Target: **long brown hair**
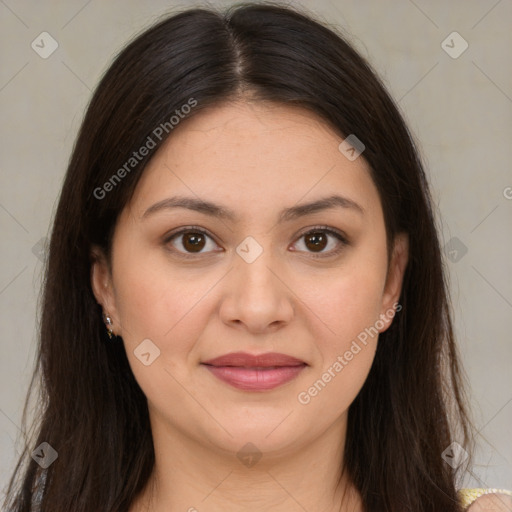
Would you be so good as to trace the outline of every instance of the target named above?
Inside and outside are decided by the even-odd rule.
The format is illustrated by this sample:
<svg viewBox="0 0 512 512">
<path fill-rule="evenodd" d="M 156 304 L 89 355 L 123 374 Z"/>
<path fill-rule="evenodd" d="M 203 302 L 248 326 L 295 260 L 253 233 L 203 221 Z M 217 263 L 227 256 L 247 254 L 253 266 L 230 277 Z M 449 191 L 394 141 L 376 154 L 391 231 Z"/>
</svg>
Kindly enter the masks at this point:
<svg viewBox="0 0 512 512">
<path fill-rule="evenodd" d="M 100 308 L 92 292 L 90 277 L 90 248 L 97 243 L 109 254 L 116 219 L 131 197 L 147 162 L 172 132 L 171 116 L 196 116 L 203 108 L 236 98 L 249 91 L 255 98 L 311 109 L 343 137 L 354 134 L 365 144 L 364 155 L 381 198 L 389 246 L 398 232 L 409 233 L 410 251 L 400 302 L 402 308 L 389 329 L 380 335 L 377 352 L 368 379 L 349 409 L 344 468 L 359 491 L 367 512 L 460 512 L 456 491 L 459 473 L 443 460 L 442 454 L 454 440 L 472 454 L 472 432 L 466 404 L 465 379 L 458 358 L 452 327 L 450 302 L 428 183 L 414 142 L 398 109 L 366 61 L 333 29 L 296 10 L 272 4 L 247 4 L 222 11 L 195 8 L 164 18 L 125 47 L 102 78 L 90 102 L 71 157 L 54 220 L 45 271 L 37 365 L 32 383 L 40 382 L 34 439 L 20 458 L 8 488 L 6 507 L 11 511 L 69 512 L 126 511 L 147 482 L 155 462 L 146 398 L 134 378 L 121 341 L 108 342 Z M 30 457 L 31 450 L 45 441 L 59 453 L 57 460 L 45 470 Z M 151 137 L 151 150 L 128 167 L 126 163 Z"/>
</svg>

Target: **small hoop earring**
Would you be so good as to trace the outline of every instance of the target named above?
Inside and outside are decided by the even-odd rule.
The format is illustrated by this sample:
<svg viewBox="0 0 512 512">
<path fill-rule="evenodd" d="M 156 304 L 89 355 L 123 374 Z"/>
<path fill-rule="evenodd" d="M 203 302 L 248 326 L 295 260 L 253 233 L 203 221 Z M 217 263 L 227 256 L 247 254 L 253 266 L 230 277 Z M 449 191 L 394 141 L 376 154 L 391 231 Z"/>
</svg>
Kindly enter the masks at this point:
<svg viewBox="0 0 512 512">
<path fill-rule="evenodd" d="M 106 322 L 107 333 L 110 339 L 112 339 L 114 335 L 113 331 L 111 326 L 113 325 L 112 321 L 109 315 L 105 313 L 103 313 L 103 317 L 105 324 Z"/>
</svg>

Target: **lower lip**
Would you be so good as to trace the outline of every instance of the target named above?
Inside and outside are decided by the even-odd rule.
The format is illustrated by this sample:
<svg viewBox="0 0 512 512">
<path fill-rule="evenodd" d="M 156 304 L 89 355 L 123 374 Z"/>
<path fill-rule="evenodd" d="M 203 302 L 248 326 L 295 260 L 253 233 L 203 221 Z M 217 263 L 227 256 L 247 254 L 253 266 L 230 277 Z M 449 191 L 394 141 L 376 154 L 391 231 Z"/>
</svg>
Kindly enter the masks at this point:
<svg viewBox="0 0 512 512">
<path fill-rule="evenodd" d="M 204 365 L 214 376 L 236 388 L 248 391 L 262 391 L 272 389 L 284 384 L 295 378 L 307 365 L 303 365 L 283 367 L 279 367 L 271 369 L 254 369 L 243 367 L 216 366 Z"/>
</svg>

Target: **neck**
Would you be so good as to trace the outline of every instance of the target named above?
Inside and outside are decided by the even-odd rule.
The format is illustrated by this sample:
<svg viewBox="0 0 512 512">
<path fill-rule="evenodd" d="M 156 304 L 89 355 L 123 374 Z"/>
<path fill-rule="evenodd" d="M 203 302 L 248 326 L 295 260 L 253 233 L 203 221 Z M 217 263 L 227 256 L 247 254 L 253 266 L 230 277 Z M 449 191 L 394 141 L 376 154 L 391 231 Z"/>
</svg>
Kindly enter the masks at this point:
<svg viewBox="0 0 512 512">
<path fill-rule="evenodd" d="M 220 450 L 192 439 L 184 433 L 166 428 L 163 423 L 153 422 L 153 438 L 155 450 L 155 464 L 153 472 L 144 490 L 130 509 L 130 512 L 237 512 L 241 510 L 271 510 L 275 512 L 361 512 L 362 508 L 359 494 L 350 482 L 348 475 L 341 471 L 347 417 L 343 416 L 337 424 L 333 424 L 330 429 L 308 443 L 278 450 L 269 450 L 262 453 L 254 446 L 241 443 L 244 447 L 236 453 Z"/>
</svg>

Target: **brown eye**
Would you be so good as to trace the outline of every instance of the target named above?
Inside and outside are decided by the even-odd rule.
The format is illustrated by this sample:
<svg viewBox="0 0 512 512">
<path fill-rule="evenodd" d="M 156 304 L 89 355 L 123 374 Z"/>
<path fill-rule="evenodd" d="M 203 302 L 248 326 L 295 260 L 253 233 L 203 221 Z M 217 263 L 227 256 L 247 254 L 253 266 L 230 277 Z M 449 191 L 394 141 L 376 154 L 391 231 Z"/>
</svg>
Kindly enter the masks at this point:
<svg viewBox="0 0 512 512">
<path fill-rule="evenodd" d="M 183 246 L 187 251 L 194 252 L 200 252 L 204 248 L 205 244 L 205 238 L 203 234 L 199 233 L 186 233 L 182 235 L 182 241 Z"/>
<path fill-rule="evenodd" d="M 299 237 L 299 241 L 304 240 L 305 252 L 309 253 L 314 258 L 318 258 L 335 256 L 343 250 L 345 246 L 350 245 L 347 239 L 343 234 L 326 227 L 319 227 L 305 233 Z M 333 239 L 333 243 L 329 242 Z"/>
<path fill-rule="evenodd" d="M 311 232 L 305 235 L 304 234 L 305 240 L 305 244 L 307 247 L 315 252 L 317 251 L 319 252 L 323 250 L 327 246 L 328 240 L 327 236 L 322 232 Z"/>
<path fill-rule="evenodd" d="M 182 230 L 170 236 L 165 240 L 165 244 L 172 244 L 174 252 L 177 252 L 184 256 L 199 254 L 205 254 L 214 251 L 217 246 L 211 237 L 206 233 L 198 229 L 190 229 Z"/>
</svg>

